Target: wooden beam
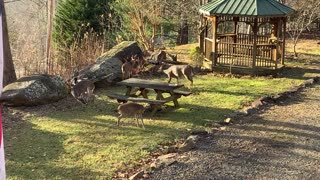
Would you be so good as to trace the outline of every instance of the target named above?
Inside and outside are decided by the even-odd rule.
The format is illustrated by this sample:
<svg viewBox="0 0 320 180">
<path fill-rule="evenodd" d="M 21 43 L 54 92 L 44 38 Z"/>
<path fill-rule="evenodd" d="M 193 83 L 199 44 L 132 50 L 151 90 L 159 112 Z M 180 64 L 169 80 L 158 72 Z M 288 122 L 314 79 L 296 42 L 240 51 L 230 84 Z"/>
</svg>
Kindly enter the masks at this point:
<svg viewBox="0 0 320 180">
<path fill-rule="evenodd" d="M 212 69 L 213 71 L 213 67 L 216 66 L 217 62 L 217 41 L 216 43 L 217 39 L 216 40 L 217 36 L 217 17 L 215 16 L 213 17 L 212 18 L 212 41 L 213 39 L 212 46 Z"/>
<path fill-rule="evenodd" d="M 254 20 L 253 29 L 253 35 L 254 33 L 253 40 L 253 44 L 252 59 L 253 57 L 252 66 L 252 72 L 254 76 L 255 74 L 256 64 L 257 48 L 257 39 L 258 25 L 258 21 L 257 16 Z"/>
<path fill-rule="evenodd" d="M 286 17 L 284 17 L 283 20 L 283 34 L 282 32 L 283 38 L 283 43 L 282 41 L 283 44 L 282 51 L 281 64 L 284 65 L 285 54 L 285 50 L 286 46 L 285 47 L 286 41 L 286 37 L 285 39 L 286 31 Z"/>
</svg>

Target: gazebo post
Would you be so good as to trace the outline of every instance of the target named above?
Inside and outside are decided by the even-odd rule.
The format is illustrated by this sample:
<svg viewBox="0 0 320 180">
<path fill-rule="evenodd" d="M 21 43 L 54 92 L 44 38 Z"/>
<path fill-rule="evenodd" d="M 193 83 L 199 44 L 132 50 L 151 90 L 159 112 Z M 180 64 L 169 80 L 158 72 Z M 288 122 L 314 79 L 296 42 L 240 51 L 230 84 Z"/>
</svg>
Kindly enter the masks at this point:
<svg viewBox="0 0 320 180">
<path fill-rule="evenodd" d="M 256 16 L 254 19 L 254 23 L 252 28 L 253 32 L 253 46 L 252 57 L 253 55 L 252 59 L 253 57 L 252 66 L 252 74 L 255 75 L 256 71 L 255 73 L 256 69 L 256 63 L 257 47 L 257 40 L 258 24 L 258 20 Z"/>
<path fill-rule="evenodd" d="M 286 41 L 286 37 L 285 39 L 286 31 L 286 22 L 287 18 L 285 16 L 283 19 L 283 33 L 282 34 L 283 38 L 282 51 L 281 64 L 284 65 L 285 53 L 285 49 L 286 45 L 285 47 Z"/>
<path fill-rule="evenodd" d="M 237 43 L 237 37 L 238 39 L 237 34 L 238 30 L 237 27 L 238 25 L 239 17 L 235 17 L 233 18 L 234 24 L 234 30 L 233 34 L 234 32 L 233 39 L 233 43 Z M 233 46 L 232 51 L 232 53 L 235 53 L 235 49 Z"/>
<path fill-rule="evenodd" d="M 277 67 L 278 54 L 278 50 L 280 45 L 279 40 L 279 21 L 278 23 L 279 19 L 277 18 L 273 18 L 271 22 L 272 24 L 271 37 L 269 38 L 273 40 L 271 41 L 275 46 L 276 47 L 272 47 L 272 59 L 275 63 L 275 68 L 277 68 L 276 65 Z"/>
<path fill-rule="evenodd" d="M 213 70 L 217 63 L 217 41 L 216 43 L 217 39 L 217 18 L 218 17 L 214 16 L 212 18 L 212 42 L 213 40 L 212 45 L 212 70 Z"/>
<path fill-rule="evenodd" d="M 236 36 L 238 29 L 237 29 L 239 18 L 240 17 L 235 17 L 233 18 L 234 24 L 234 34 L 233 38 L 234 36 L 233 42 L 236 43 L 237 43 L 237 34 Z"/>
<path fill-rule="evenodd" d="M 204 27 L 205 21 L 203 15 L 201 15 L 200 18 L 201 19 L 200 22 L 200 28 L 201 28 L 198 36 L 199 40 L 199 44 L 200 52 L 204 53 L 205 52 L 204 49 L 204 42 L 206 27 Z"/>
</svg>

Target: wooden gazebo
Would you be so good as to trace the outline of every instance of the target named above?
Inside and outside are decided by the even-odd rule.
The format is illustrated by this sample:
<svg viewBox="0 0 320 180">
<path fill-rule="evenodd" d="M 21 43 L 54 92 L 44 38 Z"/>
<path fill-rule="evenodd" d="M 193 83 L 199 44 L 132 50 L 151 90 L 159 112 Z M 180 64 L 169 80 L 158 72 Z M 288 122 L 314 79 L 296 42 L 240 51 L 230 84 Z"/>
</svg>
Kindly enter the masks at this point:
<svg viewBox="0 0 320 180">
<path fill-rule="evenodd" d="M 203 52 L 205 57 L 204 62 L 205 67 L 213 70 L 218 69 L 227 69 L 231 71 L 242 70 L 246 73 L 251 73 L 255 74 L 264 73 L 271 73 L 279 69 L 284 66 L 285 44 L 286 22 L 287 15 L 295 11 L 293 9 L 275 0 L 214 0 L 200 7 L 199 11 L 204 18 L 203 21 L 204 25 L 200 37 L 200 48 Z"/>
</svg>

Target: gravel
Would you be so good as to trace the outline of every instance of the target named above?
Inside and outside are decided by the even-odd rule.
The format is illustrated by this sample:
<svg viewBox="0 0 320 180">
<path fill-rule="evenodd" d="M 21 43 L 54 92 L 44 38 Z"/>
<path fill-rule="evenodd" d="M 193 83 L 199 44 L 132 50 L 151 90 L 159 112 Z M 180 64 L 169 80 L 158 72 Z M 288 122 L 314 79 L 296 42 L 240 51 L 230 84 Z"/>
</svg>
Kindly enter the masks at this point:
<svg viewBox="0 0 320 180">
<path fill-rule="evenodd" d="M 269 106 L 257 113 L 237 120 L 238 123 L 228 126 L 225 131 L 220 131 L 212 136 L 203 137 L 199 142 L 196 149 L 179 155 L 181 158 L 171 165 L 156 170 L 150 174 L 150 179 L 211 179 L 291 179 L 320 179 L 320 85 L 309 88 L 300 93 L 293 96 L 278 104 L 269 105 Z"/>
</svg>

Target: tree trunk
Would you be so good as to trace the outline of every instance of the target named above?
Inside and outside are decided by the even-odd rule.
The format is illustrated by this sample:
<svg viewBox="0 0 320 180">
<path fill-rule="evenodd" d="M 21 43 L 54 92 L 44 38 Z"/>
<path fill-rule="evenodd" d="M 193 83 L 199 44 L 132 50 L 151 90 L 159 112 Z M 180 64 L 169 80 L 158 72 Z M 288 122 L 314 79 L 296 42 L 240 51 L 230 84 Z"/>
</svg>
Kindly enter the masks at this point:
<svg viewBox="0 0 320 180">
<path fill-rule="evenodd" d="M 293 47 L 294 51 L 294 58 L 297 58 L 298 56 L 296 49 L 297 42 L 295 40 L 294 43 Z"/>
<path fill-rule="evenodd" d="M 189 44 L 188 43 L 188 23 L 187 19 L 182 19 L 180 24 L 180 28 L 178 32 L 177 43 L 176 41 L 177 45 Z"/>
<path fill-rule="evenodd" d="M 8 31 L 6 17 L 5 9 L 4 4 L 4 0 L 1 1 L 2 19 L 2 25 L 3 41 L 3 45 L 4 61 L 4 69 L 3 82 L 3 86 L 5 86 L 13 82 L 17 79 L 12 58 L 10 46 L 9 41 Z"/>
<path fill-rule="evenodd" d="M 46 62 L 47 66 L 46 71 L 47 69 L 46 73 L 48 74 L 52 73 L 53 69 L 53 62 L 51 60 L 51 51 L 50 53 L 51 45 L 52 32 L 53 24 L 53 16 L 54 10 L 53 12 L 54 3 L 53 5 L 54 1 L 53 0 L 49 0 L 48 9 L 48 16 L 47 33 L 46 51 Z"/>
</svg>

